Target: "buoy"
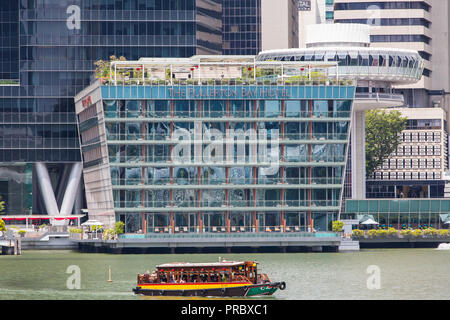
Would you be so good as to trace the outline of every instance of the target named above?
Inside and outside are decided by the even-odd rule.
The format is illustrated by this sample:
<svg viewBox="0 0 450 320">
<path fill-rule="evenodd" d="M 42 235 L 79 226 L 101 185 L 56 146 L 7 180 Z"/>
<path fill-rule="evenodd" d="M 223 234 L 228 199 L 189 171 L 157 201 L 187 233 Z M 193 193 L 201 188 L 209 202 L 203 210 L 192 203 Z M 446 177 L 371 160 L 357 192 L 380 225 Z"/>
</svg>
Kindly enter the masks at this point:
<svg viewBox="0 0 450 320">
<path fill-rule="evenodd" d="M 109 277 L 108 282 L 112 282 L 111 275 L 111 268 L 109 265 Z"/>
</svg>

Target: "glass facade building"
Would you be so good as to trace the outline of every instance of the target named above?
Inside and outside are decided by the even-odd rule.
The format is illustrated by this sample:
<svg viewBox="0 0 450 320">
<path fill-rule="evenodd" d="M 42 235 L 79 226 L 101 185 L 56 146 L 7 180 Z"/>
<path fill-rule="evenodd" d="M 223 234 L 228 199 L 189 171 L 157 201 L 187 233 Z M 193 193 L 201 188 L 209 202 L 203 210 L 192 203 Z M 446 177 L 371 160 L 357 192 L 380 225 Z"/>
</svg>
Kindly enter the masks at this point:
<svg viewBox="0 0 450 320">
<path fill-rule="evenodd" d="M 83 154 L 85 188 L 89 195 L 88 204 L 89 214 L 108 223 L 117 220 L 125 221 L 126 232 L 158 233 L 195 232 L 199 233 L 220 232 L 284 232 L 307 231 L 311 225 L 318 231 L 331 231 L 331 222 L 337 219 L 340 210 L 355 86 L 345 83 L 305 80 L 301 84 L 293 73 L 301 63 L 277 62 L 272 65 L 262 62 L 231 62 L 225 57 L 223 62 L 189 59 L 175 68 L 171 61 L 167 61 L 162 75 L 170 68 L 171 77 L 157 80 L 149 80 L 164 63 L 163 59 L 151 62 L 137 61 L 134 67 L 141 66 L 147 71 L 142 78 L 141 85 L 126 84 L 116 79 L 102 85 L 98 82 L 77 95 L 76 102 Z M 287 72 L 286 76 L 272 78 L 267 68 L 274 72 Z M 194 76 L 182 79 L 185 70 L 191 70 Z M 255 69 L 267 75 L 262 78 Z M 112 67 L 116 75 L 120 72 Z"/>
<path fill-rule="evenodd" d="M 168 1 L 126 0 L 122 1 L 106 0 L 20 0 L 16 1 L 1 1 L 0 10 L 0 168 L 13 163 L 47 163 L 54 190 L 58 188 L 59 180 L 64 170 L 64 164 L 81 162 L 81 156 L 73 96 L 91 83 L 95 61 L 109 59 L 110 55 L 123 56 L 128 60 L 142 57 L 189 57 L 196 54 L 220 54 L 222 49 L 222 13 L 221 0 L 174 0 Z M 34 198 L 33 212 L 45 213 L 46 209 Z M 15 191 L 6 187 L 1 187 L 1 195 L 6 198 Z M 8 182 L 0 175 L 0 184 Z M 8 209 L 8 213 L 19 213 Z"/>
<path fill-rule="evenodd" d="M 409 228 L 413 229 L 430 227 L 438 229 L 447 229 L 449 226 L 450 217 L 449 213 L 450 209 L 450 199 L 409 199 L 405 200 L 397 199 L 371 199 L 367 200 L 346 200 L 346 212 L 341 215 L 346 218 L 351 217 L 360 220 L 365 216 L 370 215 L 374 221 L 378 222 L 380 227 L 385 228 L 389 227 L 399 230 Z"/>
<path fill-rule="evenodd" d="M 261 27 L 261 0 L 225 0 L 222 5 L 223 13 L 223 55 L 256 55 L 262 50 Z"/>
</svg>

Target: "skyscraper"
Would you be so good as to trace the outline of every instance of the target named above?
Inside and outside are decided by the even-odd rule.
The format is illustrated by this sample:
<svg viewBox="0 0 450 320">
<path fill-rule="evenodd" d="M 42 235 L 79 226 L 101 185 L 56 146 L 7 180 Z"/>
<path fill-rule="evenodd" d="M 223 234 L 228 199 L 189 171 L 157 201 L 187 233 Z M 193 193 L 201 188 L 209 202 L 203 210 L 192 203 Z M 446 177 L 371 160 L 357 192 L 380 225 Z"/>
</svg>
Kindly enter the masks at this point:
<svg viewBox="0 0 450 320">
<path fill-rule="evenodd" d="M 261 14 L 262 28 L 262 50 L 295 48 L 298 48 L 298 17 L 297 0 L 283 0 L 279 1 L 265 0 L 261 0 L 262 6 Z"/>
<path fill-rule="evenodd" d="M 223 11 L 223 55 L 257 55 L 261 50 L 261 0 L 227 0 L 222 3 Z"/>
<path fill-rule="evenodd" d="M 123 1 L 77 0 L 32 0 L 28 1 L 3 1 L 0 5 L 0 59 L 0 196 L 6 203 L 6 212 L 18 214 L 33 212 L 40 213 L 50 212 L 58 214 L 63 207 L 65 211 L 72 212 L 71 203 L 79 210 L 81 206 L 79 197 L 73 200 L 69 197 L 63 206 L 65 196 L 77 190 L 65 190 L 72 178 L 80 179 L 80 164 L 81 158 L 73 98 L 76 93 L 91 83 L 95 60 L 108 59 L 112 55 L 129 59 L 137 59 L 142 56 L 153 57 L 186 57 L 198 54 L 220 54 L 222 49 L 221 0 L 186 0 L 156 1 L 128 0 Z"/>
<path fill-rule="evenodd" d="M 335 0 L 335 23 L 362 23 L 371 25 L 371 47 L 393 47 L 417 50 L 425 62 L 423 77 L 418 83 L 394 86 L 396 92 L 403 95 L 405 99 L 404 107 L 417 108 L 440 108 L 444 110 L 431 110 L 427 112 L 422 109 L 401 111 L 408 117 L 408 127 L 402 134 L 402 145 L 367 182 L 368 198 L 379 197 L 411 197 L 416 198 L 441 197 L 448 196 L 448 192 L 444 192 L 444 185 L 448 185 L 444 173 L 448 168 L 448 153 L 447 146 L 449 127 L 450 86 L 449 23 L 450 5 L 448 1 L 433 0 L 419 1 L 356 1 Z"/>
</svg>

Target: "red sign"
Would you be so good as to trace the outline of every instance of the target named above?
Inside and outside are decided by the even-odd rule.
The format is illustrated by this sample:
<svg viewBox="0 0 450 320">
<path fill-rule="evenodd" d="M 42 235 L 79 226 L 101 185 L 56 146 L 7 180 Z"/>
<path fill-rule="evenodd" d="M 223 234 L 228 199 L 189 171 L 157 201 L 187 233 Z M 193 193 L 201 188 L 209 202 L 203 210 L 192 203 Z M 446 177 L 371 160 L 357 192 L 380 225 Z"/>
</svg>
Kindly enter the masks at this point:
<svg viewBox="0 0 450 320">
<path fill-rule="evenodd" d="M 90 96 L 88 96 L 82 100 L 82 104 L 83 108 L 87 108 L 86 107 L 91 105 L 93 104 L 92 99 L 92 97 Z"/>
</svg>

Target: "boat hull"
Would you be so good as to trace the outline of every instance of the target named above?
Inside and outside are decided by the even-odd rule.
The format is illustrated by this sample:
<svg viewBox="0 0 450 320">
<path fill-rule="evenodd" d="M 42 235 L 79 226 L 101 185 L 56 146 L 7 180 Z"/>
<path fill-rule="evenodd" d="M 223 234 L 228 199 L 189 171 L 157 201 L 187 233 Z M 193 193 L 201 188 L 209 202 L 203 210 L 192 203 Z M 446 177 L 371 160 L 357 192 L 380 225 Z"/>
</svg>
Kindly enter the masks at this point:
<svg viewBox="0 0 450 320">
<path fill-rule="evenodd" d="M 277 282 L 276 283 L 254 284 L 241 284 L 226 286 L 223 285 L 214 287 L 210 286 L 199 286 L 196 288 L 189 288 L 189 286 L 165 285 L 166 286 L 148 285 L 138 286 L 133 290 L 135 294 L 140 294 L 148 296 L 183 296 L 190 297 L 188 296 L 219 297 L 242 297 L 247 296 L 270 295 L 274 294 L 277 290 L 284 285 L 286 284 Z"/>
<path fill-rule="evenodd" d="M 226 297 L 241 296 L 245 296 L 247 290 L 247 286 L 240 286 L 242 287 L 220 288 L 196 289 L 184 289 L 178 290 L 176 289 L 168 290 L 146 289 L 138 287 L 132 290 L 137 294 L 140 294 L 148 296 L 187 296 L 185 297 L 193 296 L 208 297 L 206 296 Z"/>
</svg>

